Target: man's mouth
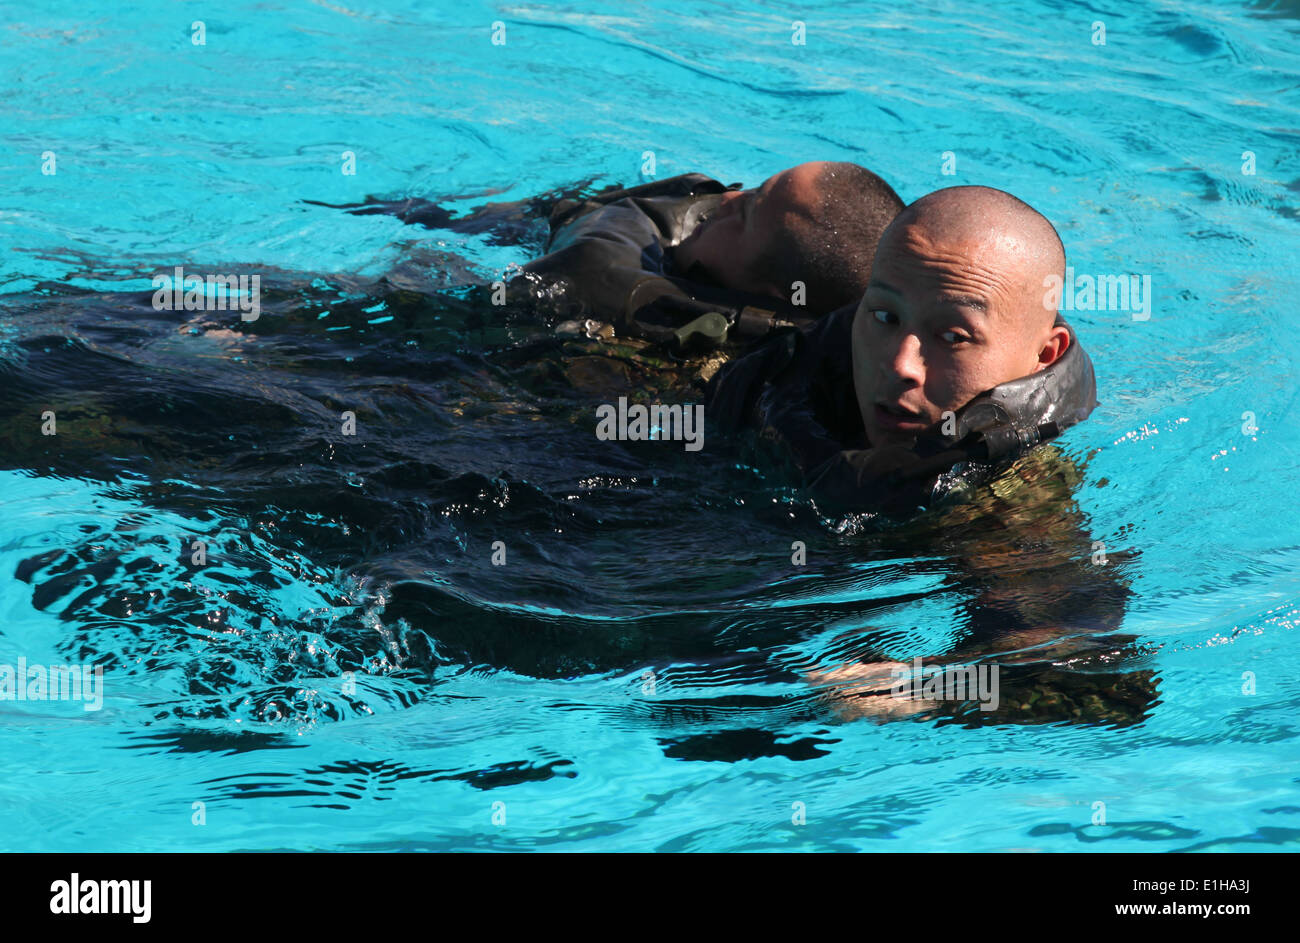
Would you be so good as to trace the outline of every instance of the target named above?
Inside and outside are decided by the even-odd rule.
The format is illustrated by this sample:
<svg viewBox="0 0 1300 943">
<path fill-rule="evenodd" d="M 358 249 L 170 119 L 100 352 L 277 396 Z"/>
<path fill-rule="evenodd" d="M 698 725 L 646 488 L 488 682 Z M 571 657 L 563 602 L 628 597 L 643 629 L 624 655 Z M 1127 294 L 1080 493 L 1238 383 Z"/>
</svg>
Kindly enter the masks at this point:
<svg viewBox="0 0 1300 943">
<path fill-rule="evenodd" d="M 923 413 L 908 408 L 899 403 L 883 401 L 877 401 L 875 405 L 876 420 L 882 428 L 905 430 L 920 430 L 926 428 L 928 424 Z"/>
</svg>

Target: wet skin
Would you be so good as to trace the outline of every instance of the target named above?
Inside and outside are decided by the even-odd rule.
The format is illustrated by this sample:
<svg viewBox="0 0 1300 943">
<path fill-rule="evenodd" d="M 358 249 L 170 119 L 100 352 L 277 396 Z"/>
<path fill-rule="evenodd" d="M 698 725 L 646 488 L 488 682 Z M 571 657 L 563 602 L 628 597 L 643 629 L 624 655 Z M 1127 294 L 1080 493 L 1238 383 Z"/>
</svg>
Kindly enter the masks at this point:
<svg viewBox="0 0 1300 943">
<path fill-rule="evenodd" d="M 892 444 L 910 446 L 919 432 L 942 421 L 944 410 L 958 410 L 977 395 L 997 385 L 1048 367 L 1064 353 L 1069 341 L 1066 328 L 1051 326 L 1052 314 L 1043 308 L 1042 263 L 1026 254 L 1022 238 L 991 226 L 967 233 L 945 231 L 930 218 L 892 225 L 882 238 L 875 257 L 871 282 L 855 316 L 852 342 L 855 390 L 869 440 L 875 445 Z"/>
<path fill-rule="evenodd" d="M 684 272 L 698 264 L 709 280 L 729 289 L 786 297 L 790 288 L 763 281 L 756 282 L 752 268 L 776 232 L 792 225 L 799 216 L 810 217 L 820 201 L 816 181 L 826 162 L 809 162 L 783 171 L 768 179 L 759 187 L 724 194 L 719 205 L 674 250 L 675 261 Z"/>
</svg>

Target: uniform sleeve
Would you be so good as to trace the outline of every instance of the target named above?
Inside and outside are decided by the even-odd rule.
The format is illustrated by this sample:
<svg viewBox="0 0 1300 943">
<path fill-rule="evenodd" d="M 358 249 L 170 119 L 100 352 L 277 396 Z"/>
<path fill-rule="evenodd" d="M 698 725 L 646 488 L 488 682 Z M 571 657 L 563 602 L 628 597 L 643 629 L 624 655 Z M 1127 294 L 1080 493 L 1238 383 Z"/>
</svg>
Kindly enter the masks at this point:
<svg viewBox="0 0 1300 943">
<path fill-rule="evenodd" d="M 723 431 L 734 432 L 754 422 L 754 410 L 767 382 L 782 371 L 795 357 L 800 340 L 797 329 L 787 328 L 776 331 L 754 350 L 723 365 L 710 380 L 705 394 L 706 416 Z"/>
<path fill-rule="evenodd" d="M 804 328 L 783 328 L 775 332 L 754 351 L 723 366 L 711 381 L 705 411 L 724 432 L 748 426 L 792 460 L 802 478 L 844 448 L 817 407 L 826 397 L 815 392 L 814 387 L 827 381 L 826 351 L 837 344 L 839 335 L 832 315 Z"/>
<path fill-rule="evenodd" d="M 603 206 L 628 198 L 677 197 L 724 192 L 729 188 L 718 181 L 699 173 L 691 173 L 626 188 L 609 189 L 583 199 L 561 199 L 551 207 L 549 223 L 552 233 L 575 219 Z"/>
</svg>

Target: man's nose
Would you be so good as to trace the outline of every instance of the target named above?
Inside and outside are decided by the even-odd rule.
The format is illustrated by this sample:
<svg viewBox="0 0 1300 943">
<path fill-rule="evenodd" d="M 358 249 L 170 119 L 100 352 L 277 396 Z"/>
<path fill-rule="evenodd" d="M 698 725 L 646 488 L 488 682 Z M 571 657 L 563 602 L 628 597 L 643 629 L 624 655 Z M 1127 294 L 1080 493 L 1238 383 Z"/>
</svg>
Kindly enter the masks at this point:
<svg viewBox="0 0 1300 943">
<path fill-rule="evenodd" d="M 896 345 L 886 353 L 885 364 L 889 371 L 898 379 L 920 384 L 924 377 L 924 361 L 922 357 L 920 339 L 914 332 L 900 331 L 897 335 Z"/>
<path fill-rule="evenodd" d="M 720 203 L 724 205 L 747 194 L 750 191 L 744 190 L 730 190 L 721 195 Z"/>
</svg>

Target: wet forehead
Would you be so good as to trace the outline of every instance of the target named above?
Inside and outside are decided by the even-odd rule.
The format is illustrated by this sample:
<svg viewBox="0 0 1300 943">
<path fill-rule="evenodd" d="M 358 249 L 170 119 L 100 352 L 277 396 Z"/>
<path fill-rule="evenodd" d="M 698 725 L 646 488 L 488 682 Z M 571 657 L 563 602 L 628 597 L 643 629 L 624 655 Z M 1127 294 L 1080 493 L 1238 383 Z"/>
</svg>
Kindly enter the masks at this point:
<svg viewBox="0 0 1300 943">
<path fill-rule="evenodd" d="M 961 304 L 987 313 L 1030 288 L 1022 240 L 985 229 L 981 231 L 958 227 L 952 230 L 914 223 L 895 230 L 877 260 L 882 263 L 874 280 L 904 293 L 908 285 L 923 289 L 928 301 L 938 304 Z"/>
</svg>

